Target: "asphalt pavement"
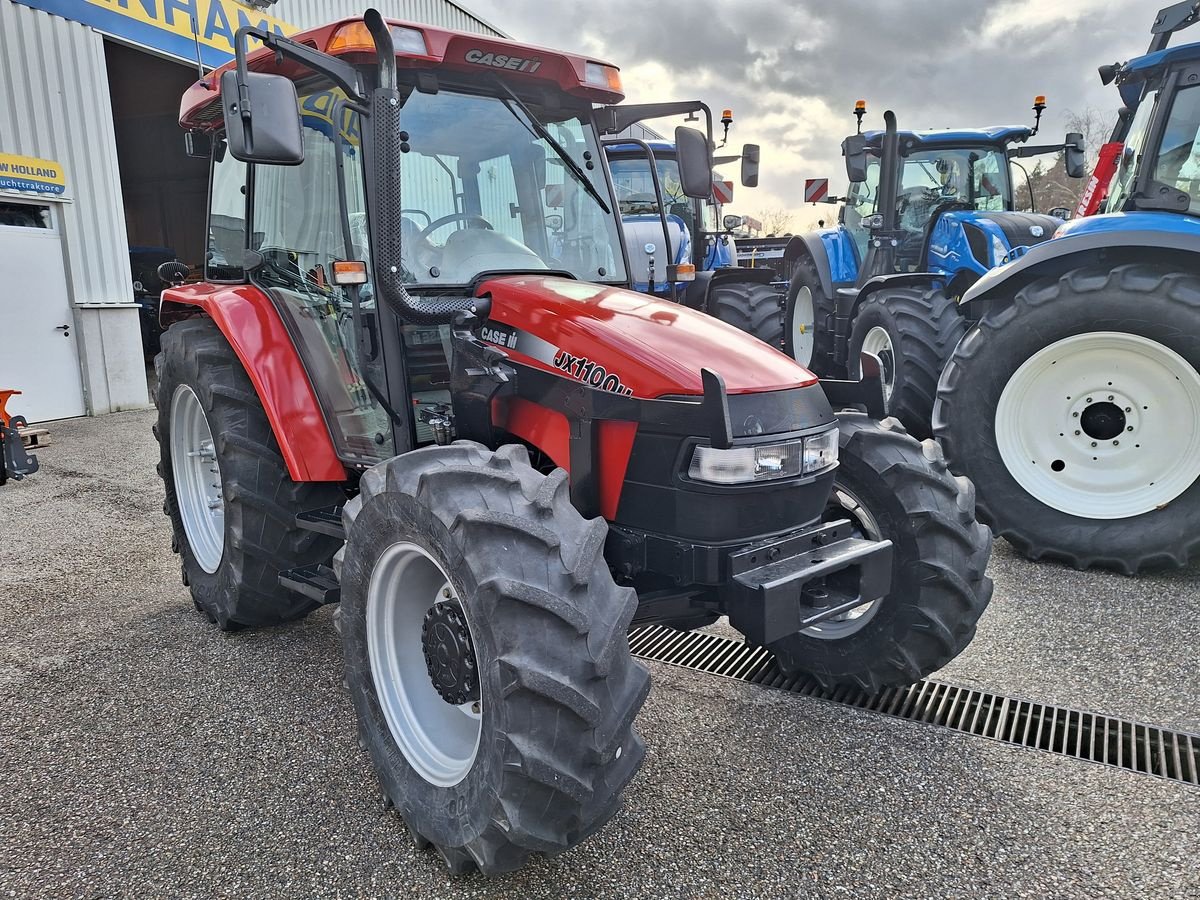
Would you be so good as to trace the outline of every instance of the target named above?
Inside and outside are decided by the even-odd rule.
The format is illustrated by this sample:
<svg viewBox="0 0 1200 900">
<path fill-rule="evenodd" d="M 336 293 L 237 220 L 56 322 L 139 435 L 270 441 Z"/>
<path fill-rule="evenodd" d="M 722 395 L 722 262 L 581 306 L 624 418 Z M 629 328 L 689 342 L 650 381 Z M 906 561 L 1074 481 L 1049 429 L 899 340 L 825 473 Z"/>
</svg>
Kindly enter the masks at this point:
<svg viewBox="0 0 1200 900">
<path fill-rule="evenodd" d="M 51 424 L 54 445 L 41 453 L 42 472 L 0 494 L 0 771 L 0 896 L 380 896 L 414 898 L 1144 897 L 1200 896 L 1200 789 L 663 666 L 653 666 L 654 688 L 638 723 L 649 747 L 646 764 L 627 792 L 625 808 L 606 830 L 575 850 L 503 879 L 450 878 L 436 856 L 413 849 L 395 813 L 384 811 L 341 684 L 341 654 L 328 609 L 280 629 L 234 634 L 217 633 L 192 607 L 169 543 L 148 411 Z M 937 678 L 1200 732 L 1200 705 L 1194 667 L 1200 618 L 1200 569 L 1129 578 L 1025 562 L 1000 543 L 992 563 L 997 593 L 972 646 Z"/>
</svg>

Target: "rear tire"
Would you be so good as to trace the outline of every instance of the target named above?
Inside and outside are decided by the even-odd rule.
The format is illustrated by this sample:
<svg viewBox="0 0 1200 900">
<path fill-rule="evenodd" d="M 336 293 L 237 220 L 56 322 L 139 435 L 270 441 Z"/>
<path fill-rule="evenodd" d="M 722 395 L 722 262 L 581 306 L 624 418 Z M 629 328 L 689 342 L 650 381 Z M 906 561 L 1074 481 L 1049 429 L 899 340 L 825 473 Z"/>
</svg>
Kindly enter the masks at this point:
<svg viewBox="0 0 1200 900">
<path fill-rule="evenodd" d="M 860 412 L 839 413 L 839 465 L 826 521 L 847 518 L 868 538 L 893 541 L 892 585 L 888 594 L 870 606 L 790 636 L 770 646 L 785 671 L 805 671 L 827 689 L 849 685 L 872 695 L 889 686 L 911 684 L 947 664 L 969 644 L 992 594 L 992 582 L 985 574 L 991 548 L 991 533 L 974 517 L 974 491 L 968 479 L 951 476 L 934 441 L 916 442 L 894 418 L 876 422 Z"/>
<path fill-rule="evenodd" d="M 518 869 L 536 852 L 557 853 L 569 849 L 603 826 L 621 807 L 621 793 L 644 758 L 644 746 L 632 723 L 649 690 L 649 672 L 630 656 L 627 630 L 638 603 L 633 590 L 615 585 L 602 553 L 608 528 L 602 519 L 585 520 L 571 504 L 565 471 L 545 476 L 532 469 L 525 448 L 512 444 L 494 452 L 466 441 L 409 452 L 373 467 L 361 478 L 360 494 L 344 507 L 347 542 L 335 561 L 343 589 L 338 619 L 345 653 L 345 672 L 363 742 L 379 775 L 386 801 L 398 807 L 418 847 L 434 846 L 455 874 L 477 867 L 488 875 Z M 385 712 L 381 699 L 395 696 L 404 671 L 388 667 L 370 618 L 389 593 L 380 589 L 381 563 L 396 546 L 416 547 L 443 572 L 450 599 L 429 606 L 458 603 L 472 639 L 476 691 L 480 734 L 474 755 L 440 783 L 427 777 L 423 750 L 408 737 L 413 729 L 440 738 L 426 723 L 437 717 L 436 706 L 412 704 L 413 715 Z M 427 651 L 424 639 L 410 628 L 396 630 L 392 659 L 402 661 Z M 458 712 L 442 692 L 428 699 Z M 410 689 L 429 692 L 433 681 Z"/>
<path fill-rule="evenodd" d="M 158 421 L 153 431 L 160 444 L 159 472 L 165 487 L 164 511 L 172 521 L 172 550 L 181 555 L 182 582 L 190 588 L 195 606 L 224 630 L 278 624 L 303 617 L 318 605 L 278 585 L 279 572 L 303 565 L 328 564 L 339 543 L 335 539 L 295 527 L 298 512 L 341 503 L 345 496 L 339 484 L 292 482 L 258 395 L 234 352 L 215 324 L 207 318 L 193 318 L 172 325 L 161 337 L 162 349 L 156 359 Z M 184 441 L 185 434 L 172 434 L 172 412 L 182 404 L 195 404 L 190 413 L 199 414 L 209 438 L 204 447 L 174 447 L 179 461 L 201 459 L 205 467 L 177 472 L 173 460 L 173 440 Z M 219 503 L 224 511 L 209 531 L 195 511 L 205 512 L 204 497 L 190 492 L 196 488 L 209 490 L 210 503 Z M 200 484 L 195 479 L 211 477 L 216 481 Z"/>
<path fill-rule="evenodd" d="M 1200 552 L 1200 301 L 1200 276 L 1147 265 L 1125 265 L 1113 269 L 1083 268 L 1029 284 L 1006 306 L 993 308 L 960 344 L 943 376 L 934 415 L 935 429 L 952 467 L 972 478 L 978 488 L 980 517 L 1027 558 L 1061 560 L 1077 568 L 1104 567 L 1131 574 L 1147 567 L 1184 566 Z"/>
<path fill-rule="evenodd" d="M 844 374 L 841 367 L 835 364 L 835 335 L 833 329 L 836 310 L 834 299 L 825 293 L 814 261 L 805 254 L 794 265 L 785 308 L 783 350 L 798 362 L 822 377 L 839 377 Z"/>
<path fill-rule="evenodd" d="M 721 282 L 711 289 L 708 304 L 710 314 L 778 349 L 782 347 L 783 329 L 779 296 L 771 285 L 755 282 L 732 282 Z"/>
<path fill-rule="evenodd" d="M 860 377 L 858 360 L 864 349 L 881 357 L 888 414 L 898 419 L 915 438 L 924 439 L 932 436 L 931 417 L 941 371 L 966 331 L 966 323 L 956 304 L 939 288 L 892 287 L 879 290 L 863 301 L 854 317 L 849 347 L 850 377 Z"/>
</svg>

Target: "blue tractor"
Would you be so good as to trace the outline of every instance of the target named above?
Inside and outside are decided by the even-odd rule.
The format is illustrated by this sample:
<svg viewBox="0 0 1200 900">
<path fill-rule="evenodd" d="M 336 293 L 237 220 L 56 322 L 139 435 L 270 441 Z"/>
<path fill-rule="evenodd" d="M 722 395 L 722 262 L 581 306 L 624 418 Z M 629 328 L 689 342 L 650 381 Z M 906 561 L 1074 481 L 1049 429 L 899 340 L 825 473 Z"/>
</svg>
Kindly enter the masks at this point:
<svg viewBox="0 0 1200 900">
<path fill-rule="evenodd" d="M 1114 139 L 1124 144 L 1103 214 L 1074 220 L 1059 227 L 1053 239 L 979 279 L 960 299 L 964 318 L 978 322 L 956 348 L 941 378 L 932 421 L 952 467 L 976 484 L 980 518 L 1027 556 L 1055 558 L 1079 567 L 1100 566 L 1131 573 L 1150 565 L 1185 565 L 1200 549 L 1200 42 L 1168 49 L 1170 35 L 1200 20 L 1200 0 L 1187 0 L 1159 11 L 1148 54 L 1099 70 L 1105 83 L 1116 82 L 1123 106 Z"/>
<path fill-rule="evenodd" d="M 732 186 L 716 179 L 689 192 L 683 184 L 679 162 L 680 146 L 677 142 L 639 139 L 625 135 L 604 140 L 607 161 L 620 206 L 633 289 L 669 298 L 716 317 L 779 348 L 782 341 L 782 307 L 778 293 L 771 286 L 774 275 L 769 269 L 739 268 L 732 230 L 742 223 L 738 216 L 722 216 L 721 204 L 730 198 Z M 630 124 L 671 115 L 705 115 L 712 144 L 712 114 L 706 105 L 699 100 L 611 107 L 612 120 L 604 127 L 610 133 L 628 131 Z M 757 187 L 761 148 L 745 143 L 740 155 L 714 157 L 717 165 L 741 162 L 740 180 L 744 187 Z M 733 113 L 725 109 L 721 118 L 726 140 Z"/>
<path fill-rule="evenodd" d="M 939 373 L 966 328 L 955 300 L 995 265 L 1033 245 L 1049 239 L 1063 219 L 1018 211 L 1011 161 L 1024 157 L 1063 152 L 1069 176 L 1084 175 L 1083 136 L 1070 133 L 1062 144 L 1030 145 L 1046 102 L 1040 96 L 1034 103 L 1035 124 L 970 130 L 897 131 L 895 114 L 885 112 L 885 130 L 853 134 L 842 143 L 850 186 L 837 226 L 794 237 L 739 242 L 740 256 L 766 262 L 788 276 L 783 335 L 784 350 L 819 375 L 836 378 L 856 375 L 862 352 L 874 354 L 882 362 L 888 410 L 919 438 L 930 437 L 930 419 Z M 861 128 L 866 103 L 859 101 L 855 110 Z"/>
</svg>

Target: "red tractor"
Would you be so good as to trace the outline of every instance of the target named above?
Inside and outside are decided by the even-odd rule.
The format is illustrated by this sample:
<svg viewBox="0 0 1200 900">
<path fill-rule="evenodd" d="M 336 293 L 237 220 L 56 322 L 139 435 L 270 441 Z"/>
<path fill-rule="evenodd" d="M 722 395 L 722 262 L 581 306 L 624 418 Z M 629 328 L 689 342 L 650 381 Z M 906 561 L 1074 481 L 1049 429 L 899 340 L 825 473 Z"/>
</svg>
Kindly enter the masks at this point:
<svg viewBox="0 0 1200 900">
<path fill-rule="evenodd" d="M 197 608 L 223 629 L 280 624 L 334 601 L 361 743 L 419 847 L 433 845 L 453 871 L 502 872 L 578 844 L 612 817 L 645 752 L 633 722 L 649 690 L 649 673 L 630 656 L 626 629 L 640 621 L 699 628 L 724 615 L 755 644 L 770 648 L 786 669 L 868 691 L 915 681 L 965 648 L 990 595 L 988 531 L 976 523 L 971 485 L 949 474 L 934 444 L 913 441 L 895 423 L 833 408 L 883 406 L 878 377 L 825 384 L 783 354 L 702 313 L 630 291 L 616 205 L 596 126 L 597 106 L 622 100 L 618 69 L 598 61 L 486 37 L 385 20 L 375 11 L 286 39 L 251 27 L 238 32 L 236 61 L 187 90 L 180 113 L 191 153 L 212 157 L 205 280 L 184 285 L 181 264 L 163 265 L 162 351 L 157 358 L 161 472 L 183 576 Z M 676 136 L 685 187 L 707 197 L 713 160 L 707 138 L 685 127 Z"/>
</svg>

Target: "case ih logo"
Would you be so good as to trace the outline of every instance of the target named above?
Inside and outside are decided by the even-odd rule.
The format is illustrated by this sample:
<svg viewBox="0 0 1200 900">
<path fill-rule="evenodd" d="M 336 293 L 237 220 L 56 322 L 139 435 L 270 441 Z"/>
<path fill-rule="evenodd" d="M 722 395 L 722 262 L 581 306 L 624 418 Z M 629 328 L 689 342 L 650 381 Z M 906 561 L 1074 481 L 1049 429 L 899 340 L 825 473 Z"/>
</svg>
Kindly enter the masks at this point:
<svg viewBox="0 0 1200 900">
<path fill-rule="evenodd" d="M 506 55 L 483 51 L 478 49 L 469 49 L 464 56 L 465 61 L 469 63 L 532 74 L 536 72 L 543 63 L 540 59 Z"/>
</svg>

